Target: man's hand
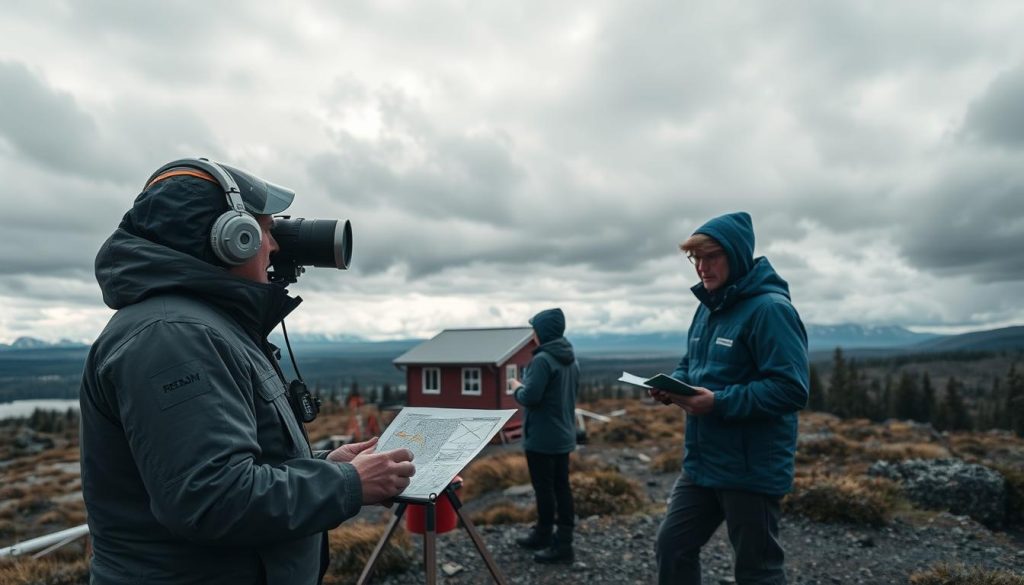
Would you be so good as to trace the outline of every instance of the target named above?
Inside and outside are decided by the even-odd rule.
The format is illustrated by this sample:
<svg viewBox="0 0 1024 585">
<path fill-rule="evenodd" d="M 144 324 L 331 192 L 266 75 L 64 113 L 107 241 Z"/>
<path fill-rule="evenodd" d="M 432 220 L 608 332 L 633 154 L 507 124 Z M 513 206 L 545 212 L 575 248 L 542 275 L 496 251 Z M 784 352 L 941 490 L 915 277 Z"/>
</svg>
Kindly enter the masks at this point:
<svg viewBox="0 0 1024 585">
<path fill-rule="evenodd" d="M 367 454 L 372 453 L 377 443 L 379 437 L 375 436 L 369 440 L 357 443 L 352 443 L 344 445 L 330 452 L 327 456 L 327 460 L 336 462 L 347 463 L 351 462 L 355 457 L 361 453 L 366 452 Z"/>
<path fill-rule="evenodd" d="M 698 393 L 696 396 L 681 396 L 654 389 L 649 389 L 649 394 L 655 399 L 660 401 L 664 404 L 675 404 L 689 414 L 698 416 L 706 414 L 712 411 L 714 406 L 714 393 L 708 389 L 703 387 L 695 387 Z"/>
<path fill-rule="evenodd" d="M 386 503 L 403 491 L 410 484 L 410 479 L 415 473 L 415 467 L 412 462 L 413 454 L 407 449 L 398 449 L 381 453 L 361 453 L 350 462 L 356 469 L 361 481 L 363 496 L 363 505 Z"/>
<path fill-rule="evenodd" d="M 508 382 L 512 388 L 510 389 L 514 392 L 523 386 L 522 382 L 515 378 L 508 379 Z"/>
<path fill-rule="evenodd" d="M 665 405 L 673 404 L 670 394 L 658 389 L 653 388 L 649 388 L 648 393 L 652 398 L 660 402 Z"/>
</svg>

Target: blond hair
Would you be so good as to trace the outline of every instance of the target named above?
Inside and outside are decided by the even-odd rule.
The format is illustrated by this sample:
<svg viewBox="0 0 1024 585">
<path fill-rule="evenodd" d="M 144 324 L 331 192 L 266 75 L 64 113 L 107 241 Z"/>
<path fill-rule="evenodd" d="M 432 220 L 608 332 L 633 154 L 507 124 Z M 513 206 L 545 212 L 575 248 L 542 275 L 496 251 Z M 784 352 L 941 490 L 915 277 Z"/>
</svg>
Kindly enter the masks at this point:
<svg viewBox="0 0 1024 585">
<path fill-rule="evenodd" d="M 702 255 L 714 252 L 723 249 L 720 243 L 708 235 L 701 233 L 695 233 L 679 245 L 679 249 L 687 255 L 697 254 Z"/>
</svg>

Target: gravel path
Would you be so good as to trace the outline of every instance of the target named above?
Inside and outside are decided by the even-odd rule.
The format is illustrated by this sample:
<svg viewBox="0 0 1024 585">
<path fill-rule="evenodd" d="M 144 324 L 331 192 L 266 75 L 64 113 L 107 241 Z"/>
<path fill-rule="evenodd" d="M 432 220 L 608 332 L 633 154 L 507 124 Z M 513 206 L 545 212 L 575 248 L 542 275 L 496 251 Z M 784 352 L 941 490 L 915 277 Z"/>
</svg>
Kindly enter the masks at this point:
<svg viewBox="0 0 1024 585">
<path fill-rule="evenodd" d="M 941 514 L 918 526 L 899 520 L 881 529 L 816 523 L 796 517 L 785 517 L 780 528 L 787 553 L 787 572 L 790 583 L 819 584 L 874 584 L 905 583 L 912 572 L 940 562 L 957 562 L 994 569 L 1017 570 L 1024 568 L 1024 543 L 1014 543 L 1003 535 L 993 533 L 969 519 Z M 482 526 L 480 531 L 497 563 L 512 584 L 532 584 L 585 585 L 651 583 L 655 580 L 653 541 L 661 516 L 639 514 L 629 517 L 589 518 L 580 522 L 577 535 L 577 561 L 572 565 L 547 566 L 533 563 L 529 552 L 518 548 L 513 539 L 528 526 Z M 439 569 L 439 582 L 451 584 L 479 584 L 491 582 L 486 568 L 465 532 L 461 529 L 438 537 L 438 563 L 457 570 L 452 576 Z M 733 584 L 731 551 L 723 526 L 703 550 L 704 582 L 708 584 Z M 390 585 L 425 582 L 422 565 L 405 573 L 371 581 Z M 422 554 L 417 540 L 416 555 Z"/>
<path fill-rule="evenodd" d="M 780 530 L 787 556 L 786 569 L 790 584 L 883 584 L 906 583 L 910 573 L 944 562 L 1024 573 L 1024 539 L 992 531 L 969 518 L 942 513 L 915 512 L 896 517 L 890 525 L 880 528 L 814 522 L 796 515 L 783 515 Z M 516 546 L 513 540 L 528 529 L 528 525 L 482 526 L 478 528 L 500 568 L 512 584 L 587 585 L 653 583 L 656 575 L 653 543 L 663 512 L 617 517 L 591 517 L 580 520 L 577 529 L 577 561 L 571 565 L 546 566 L 533 563 L 531 553 Z M 474 585 L 492 582 L 486 568 L 465 531 L 460 528 L 438 538 L 439 583 Z M 648 462 L 633 449 L 600 449 L 601 458 L 615 465 L 623 473 L 637 479 L 644 486 L 654 509 L 661 509 L 677 474 L 651 474 Z M 703 551 L 704 584 L 734 584 L 731 551 L 724 525 L 716 533 Z M 421 563 L 405 573 L 370 581 L 386 585 L 421 583 L 426 582 Z M 510 499 L 499 494 L 489 494 L 466 504 L 468 513 L 487 507 L 498 499 Z M 416 559 L 422 558 L 421 537 L 413 536 Z M 450 575 L 440 568 L 445 566 L 454 572 Z M 532 500 L 532 493 L 521 496 Z"/>
</svg>

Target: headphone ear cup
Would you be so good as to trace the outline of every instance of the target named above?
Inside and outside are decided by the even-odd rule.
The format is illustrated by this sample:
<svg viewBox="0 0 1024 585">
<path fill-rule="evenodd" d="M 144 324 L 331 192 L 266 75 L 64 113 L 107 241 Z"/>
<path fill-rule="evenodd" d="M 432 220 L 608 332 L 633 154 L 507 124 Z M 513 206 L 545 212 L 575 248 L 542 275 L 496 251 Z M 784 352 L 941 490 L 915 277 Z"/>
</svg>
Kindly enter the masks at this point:
<svg viewBox="0 0 1024 585">
<path fill-rule="evenodd" d="M 228 211 L 218 217 L 211 230 L 211 246 L 219 259 L 230 266 L 236 266 L 244 263 L 256 255 L 261 248 L 262 240 L 262 228 L 254 217 L 247 213 L 241 213 L 234 211 Z"/>
</svg>

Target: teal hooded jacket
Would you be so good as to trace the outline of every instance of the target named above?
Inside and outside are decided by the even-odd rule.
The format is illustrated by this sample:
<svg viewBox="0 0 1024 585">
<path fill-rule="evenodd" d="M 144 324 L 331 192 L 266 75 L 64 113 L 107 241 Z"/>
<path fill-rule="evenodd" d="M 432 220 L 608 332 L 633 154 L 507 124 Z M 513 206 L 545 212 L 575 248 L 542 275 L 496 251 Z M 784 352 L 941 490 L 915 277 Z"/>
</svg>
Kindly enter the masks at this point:
<svg viewBox="0 0 1024 585">
<path fill-rule="evenodd" d="M 576 449 L 576 438 L 575 405 L 578 393 L 580 369 L 571 343 L 564 337 L 565 323 L 564 315 L 559 308 L 542 311 L 533 317 L 530 322 L 534 329 L 541 344 L 534 351 L 534 356 L 526 372 L 522 385 L 514 394 L 515 400 L 524 407 L 524 450 L 547 454 L 566 454 Z"/>
<path fill-rule="evenodd" d="M 698 485 L 718 489 L 739 490 L 783 496 L 792 486 L 797 435 L 797 412 L 807 405 L 809 378 L 806 330 L 790 299 L 788 284 L 778 275 L 765 257 L 753 258 L 754 234 L 750 215 L 742 212 L 715 217 L 696 231 L 715 239 L 727 253 L 730 273 L 725 285 L 712 293 L 699 284 L 690 289 L 700 302 L 688 332 L 687 351 L 672 376 L 693 385 L 705 387 L 715 393 L 714 409 L 706 415 L 687 417 L 683 469 L 689 479 Z"/>
</svg>

